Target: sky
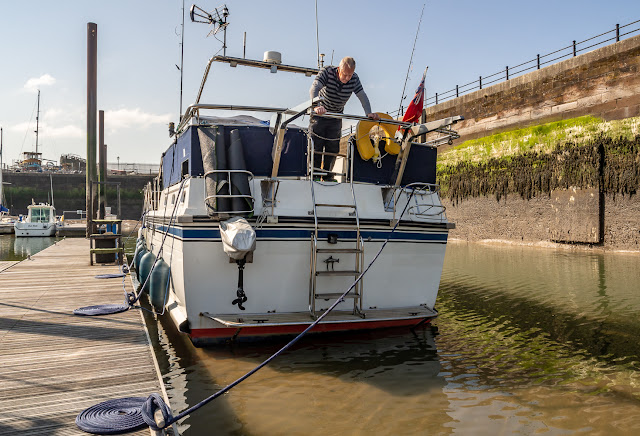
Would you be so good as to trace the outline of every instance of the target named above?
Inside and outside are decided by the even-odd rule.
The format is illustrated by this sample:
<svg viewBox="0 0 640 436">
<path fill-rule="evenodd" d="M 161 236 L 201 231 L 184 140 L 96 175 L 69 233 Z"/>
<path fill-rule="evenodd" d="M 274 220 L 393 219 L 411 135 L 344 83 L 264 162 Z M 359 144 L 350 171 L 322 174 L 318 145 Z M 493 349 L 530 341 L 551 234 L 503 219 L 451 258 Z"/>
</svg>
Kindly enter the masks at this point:
<svg viewBox="0 0 640 436">
<path fill-rule="evenodd" d="M 317 46 L 328 64 L 348 55 L 356 58 L 356 69 L 375 112 L 397 112 L 408 72 L 405 107 L 418 85 L 425 67 L 429 67 L 426 83 L 427 97 L 503 69 L 587 38 L 640 19 L 640 0 L 488 0 L 484 1 L 408 0 L 401 2 L 370 0 L 317 0 L 318 43 L 316 39 L 316 0 L 228 0 L 227 56 L 243 57 L 243 33 L 247 34 L 246 58 L 261 60 L 265 51 L 281 51 L 283 64 L 317 67 Z M 178 121 L 180 109 L 180 76 L 182 0 L 34 0 L 28 1 L 0 0 L 0 125 L 3 129 L 3 163 L 10 164 L 25 151 L 35 151 L 36 90 L 41 89 L 39 148 L 45 158 L 58 161 L 63 153 L 86 157 L 86 74 L 87 22 L 98 24 L 98 110 L 105 110 L 105 137 L 109 162 L 159 163 L 163 151 L 170 145 L 167 124 Z M 226 64 L 214 63 L 200 102 L 282 107 L 292 107 L 306 100 L 313 79 L 303 75 L 243 67 L 231 68 Z M 208 59 L 222 53 L 221 34 L 208 37 L 210 26 L 188 20 L 192 0 L 185 2 L 183 108 L 194 103 Z M 215 0 L 196 0 L 197 5 L 208 11 L 223 5 Z M 362 108 L 353 96 L 344 112 L 361 115 Z M 424 15 L 418 32 L 418 25 L 424 4 Z"/>
</svg>

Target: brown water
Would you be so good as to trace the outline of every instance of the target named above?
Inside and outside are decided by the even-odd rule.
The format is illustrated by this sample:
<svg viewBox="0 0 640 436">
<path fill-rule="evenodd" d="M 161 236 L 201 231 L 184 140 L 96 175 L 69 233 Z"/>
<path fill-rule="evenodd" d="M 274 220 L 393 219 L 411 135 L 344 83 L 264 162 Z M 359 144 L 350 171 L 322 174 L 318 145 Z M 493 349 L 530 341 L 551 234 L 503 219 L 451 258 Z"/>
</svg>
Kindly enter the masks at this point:
<svg viewBox="0 0 640 436">
<path fill-rule="evenodd" d="M 292 350 L 225 395 L 180 422 L 180 429 L 183 435 L 305 435 L 560 434 L 640 435 L 640 379 L 638 371 L 640 354 L 640 254 L 602 254 L 522 247 L 495 247 L 454 243 L 448 246 L 438 305 L 441 315 L 432 326 L 413 332 L 402 329 L 382 332 L 308 337 Z M 195 348 L 168 323 L 148 318 L 174 413 L 182 411 L 244 374 L 280 347 L 282 343 L 267 343 L 217 348 Z"/>
</svg>

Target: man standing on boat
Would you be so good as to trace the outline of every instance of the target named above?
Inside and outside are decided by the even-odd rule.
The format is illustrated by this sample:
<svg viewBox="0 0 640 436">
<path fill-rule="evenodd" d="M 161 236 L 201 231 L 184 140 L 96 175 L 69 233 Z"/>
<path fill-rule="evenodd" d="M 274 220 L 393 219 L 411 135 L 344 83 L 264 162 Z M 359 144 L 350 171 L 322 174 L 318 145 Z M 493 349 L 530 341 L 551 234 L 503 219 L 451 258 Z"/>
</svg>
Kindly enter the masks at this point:
<svg viewBox="0 0 640 436">
<path fill-rule="evenodd" d="M 369 100 L 355 71 L 355 60 L 351 57 L 344 57 L 338 67 L 330 66 L 324 67 L 317 75 L 310 89 L 310 98 L 320 97 L 320 101 L 314 109 L 315 114 L 322 115 L 327 112 L 343 113 L 344 107 L 353 92 L 358 97 L 367 116 L 375 120 L 379 120 L 379 116 L 372 112 Z M 325 172 L 331 171 L 336 157 L 332 155 L 324 155 L 320 153 L 339 153 L 342 123 L 341 119 L 318 117 L 312 116 L 309 129 L 313 138 L 315 151 L 313 165 L 315 169 L 320 169 L 324 157 L 323 168 Z M 334 181 L 332 173 L 324 176 L 324 181 Z"/>
</svg>

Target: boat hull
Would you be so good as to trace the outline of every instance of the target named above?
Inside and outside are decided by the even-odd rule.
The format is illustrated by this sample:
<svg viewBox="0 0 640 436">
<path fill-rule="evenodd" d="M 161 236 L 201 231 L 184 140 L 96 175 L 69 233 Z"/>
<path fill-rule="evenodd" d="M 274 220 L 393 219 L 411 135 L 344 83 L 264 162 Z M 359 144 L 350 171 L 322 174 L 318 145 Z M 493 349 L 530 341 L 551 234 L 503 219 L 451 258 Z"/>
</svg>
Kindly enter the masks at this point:
<svg viewBox="0 0 640 436">
<path fill-rule="evenodd" d="M 238 327 L 203 328 L 191 330 L 188 334 L 192 342 L 196 345 L 204 345 L 225 343 L 231 341 L 252 341 L 298 335 L 311 325 L 311 321 L 306 323 L 261 325 Z M 403 327 L 412 328 L 427 325 L 438 315 L 436 313 L 428 317 L 420 318 L 365 320 L 360 322 L 340 321 L 318 324 L 307 333 L 311 334 L 345 332 L 387 329 Z"/>
<path fill-rule="evenodd" d="M 56 223 L 35 223 L 21 222 L 17 222 L 13 224 L 16 237 L 41 237 L 54 236 L 56 232 Z"/>
<path fill-rule="evenodd" d="M 170 280 L 150 280 L 147 286 L 157 313 L 168 313 L 178 330 L 187 334 L 195 344 L 215 343 L 232 339 L 255 339 L 301 333 L 332 306 L 332 310 L 311 332 L 333 332 L 415 326 L 437 316 L 435 306 L 446 249 L 449 227 L 435 191 L 426 192 L 423 199 L 435 205 L 433 215 L 425 217 L 416 215 L 415 200 L 409 209 L 407 194 L 394 206 L 407 212 L 405 216 L 384 205 L 385 191 L 380 187 L 368 184 L 353 185 L 343 184 L 314 186 L 314 200 L 310 197 L 309 180 L 284 180 L 279 183 L 278 194 L 281 199 L 271 216 L 261 220 L 262 211 L 258 210 L 247 221 L 255 230 L 255 248 L 242 266 L 227 256 L 222 242 L 219 221 L 208 216 L 201 200 L 205 197 L 204 180 L 191 177 L 182 184 L 166 188 L 155 202 L 157 208 L 145 216 L 145 224 L 139 235 L 147 250 L 164 261 L 170 270 Z M 264 190 L 260 180 L 253 179 L 252 191 L 256 205 L 265 204 L 260 196 Z M 357 196 L 358 214 L 345 207 L 333 207 L 352 203 Z M 237 303 L 240 282 L 246 298 L 241 307 Z M 145 282 L 148 269 L 140 268 L 140 281 Z M 323 205 L 321 212 L 314 216 L 314 203 Z M 352 289 L 345 298 L 334 304 L 347 289 Z M 363 271 L 363 275 L 357 285 L 355 280 Z"/>
<path fill-rule="evenodd" d="M 176 226 L 170 229 L 158 224 L 149 236 L 154 250 L 165 244 L 163 260 L 172 266 L 166 307 L 175 325 L 197 344 L 225 342 L 231 339 L 255 339 L 299 334 L 316 320 L 309 313 L 309 275 L 310 227 L 263 227 L 258 230 L 257 248 L 253 255 L 253 261 L 244 266 L 244 289 L 248 297 L 246 313 L 231 303 L 236 296 L 238 268 L 224 253 L 217 226 Z M 381 256 L 363 278 L 364 284 L 361 312 L 354 310 L 354 300 L 347 296 L 330 315 L 313 329 L 314 333 L 379 329 L 397 327 L 411 327 L 437 317 L 434 307 L 446 248 L 447 231 L 407 229 L 399 230 L 392 235 L 388 228 L 362 228 L 365 239 L 365 265 L 371 262 L 387 237 L 392 237 Z M 324 278 L 318 286 L 327 291 L 343 293 L 353 282 L 355 277 Z M 335 302 L 336 297 L 316 299 L 317 317 Z M 336 246 L 352 246 L 351 234 L 338 232 L 340 240 Z M 341 253 L 339 265 L 349 264 L 353 258 Z"/>
</svg>

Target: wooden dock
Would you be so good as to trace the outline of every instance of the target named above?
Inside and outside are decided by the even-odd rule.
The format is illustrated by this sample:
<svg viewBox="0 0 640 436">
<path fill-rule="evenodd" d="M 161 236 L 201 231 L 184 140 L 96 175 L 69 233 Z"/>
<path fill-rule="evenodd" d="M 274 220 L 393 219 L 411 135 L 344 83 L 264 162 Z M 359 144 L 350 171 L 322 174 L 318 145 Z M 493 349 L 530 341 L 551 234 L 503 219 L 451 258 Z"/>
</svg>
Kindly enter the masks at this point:
<svg viewBox="0 0 640 436">
<path fill-rule="evenodd" d="M 41 435 L 87 435 L 75 426 L 76 415 L 86 408 L 109 399 L 140 396 L 145 397 L 156 391 L 167 400 L 140 309 L 113 315 L 94 317 L 74 316 L 73 310 L 80 307 L 108 303 L 124 303 L 122 279 L 95 279 L 96 274 L 118 273 L 118 266 L 89 266 L 89 242 L 85 239 L 65 239 L 26 260 L 14 265 L 0 265 L 0 409 L 0 434 Z M 150 435 L 150 430 L 146 428 L 131 434 Z M 125 285 L 128 291 L 133 291 L 130 279 L 126 276 Z"/>
<path fill-rule="evenodd" d="M 3 270 L 7 269 L 16 264 L 20 262 L 18 261 L 0 261 L 0 272 L 5 271 Z"/>
</svg>

